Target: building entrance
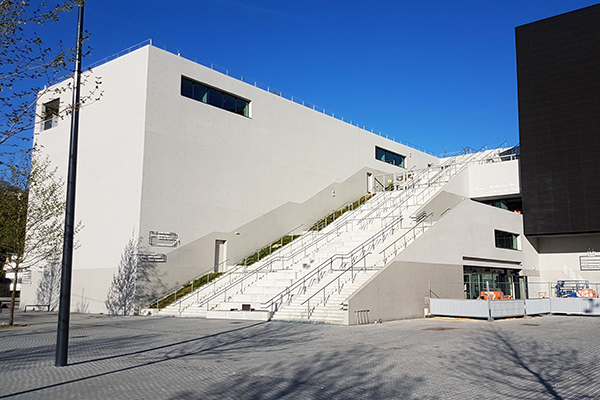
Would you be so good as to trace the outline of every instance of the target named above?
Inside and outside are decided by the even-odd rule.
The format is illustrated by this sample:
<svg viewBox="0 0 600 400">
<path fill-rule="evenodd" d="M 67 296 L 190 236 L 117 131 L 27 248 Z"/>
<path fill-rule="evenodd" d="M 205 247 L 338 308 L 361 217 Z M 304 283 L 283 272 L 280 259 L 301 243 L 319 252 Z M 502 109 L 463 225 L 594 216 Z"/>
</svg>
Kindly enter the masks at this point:
<svg viewBox="0 0 600 400">
<path fill-rule="evenodd" d="M 490 290 L 501 291 L 505 296 L 509 296 L 513 299 L 522 299 L 527 298 L 526 291 L 526 277 L 519 276 L 519 270 L 496 268 L 488 268 L 464 266 L 464 291 L 465 299 L 476 299 L 482 297 L 480 293 L 486 291 L 488 282 Z"/>
</svg>

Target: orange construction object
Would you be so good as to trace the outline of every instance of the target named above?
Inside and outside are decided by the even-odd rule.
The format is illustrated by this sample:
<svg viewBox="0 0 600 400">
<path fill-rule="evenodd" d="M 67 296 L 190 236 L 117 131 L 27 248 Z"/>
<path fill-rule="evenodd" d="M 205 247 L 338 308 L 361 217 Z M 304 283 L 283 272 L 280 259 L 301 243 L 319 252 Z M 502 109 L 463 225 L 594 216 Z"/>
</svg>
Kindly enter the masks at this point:
<svg viewBox="0 0 600 400">
<path fill-rule="evenodd" d="M 585 289 L 581 289 L 577 291 L 578 295 L 578 297 L 589 298 L 595 298 L 596 296 L 595 290 L 588 288 Z"/>
<path fill-rule="evenodd" d="M 480 292 L 480 297 L 487 301 L 488 297 L 488 292 L 490 295 L 490 300 L 499 300 L 504 298 L 504 293 L 501 291 L 497 290 L 493 290 L 487 291 L 485 290 Z"/>
</svg>

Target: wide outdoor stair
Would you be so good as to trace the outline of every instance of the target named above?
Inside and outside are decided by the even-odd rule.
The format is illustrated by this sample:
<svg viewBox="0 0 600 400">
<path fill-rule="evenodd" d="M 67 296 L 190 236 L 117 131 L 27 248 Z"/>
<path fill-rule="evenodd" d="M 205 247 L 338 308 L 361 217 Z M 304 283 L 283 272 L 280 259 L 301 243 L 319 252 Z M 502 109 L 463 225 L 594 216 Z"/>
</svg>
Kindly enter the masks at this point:
<svg viewBox="0 0 600 400">
<path fill-rule="evenodd" d="M 288 304 L 282 306 L 273 316 L 272 320 L 297 321 L 307 321 L 335 323 L 344 323 L 345 315 L 346 312 L 343 306 L 344 301 L 364 284 L 383 267 L 380 265 L 376 265 L 366 270 L 358 271 L 357 272 L 352 282 L 352 278 L 344 277 L 349 280 L 343 285 L 341 292 L 331 293 L 323 290 L 325 286 L 339 275 L 339 271 L 332 271 L 326 274 L 322 279 L 322 283 L 315 285 L 307 290 L 306 293 L 294 296 L 293 301 Z M 335 281 L 333 285 L 335 288 L 337 284 Z"/>
<path fill-rule="evenodd" d="M 403 174 L 393 174 L 393 178 L 382 180 L 391 191 L 380 192 L 358 208 L 347 212 L 320 231 L 309 231 L 287 245 L 280 248 L 267 257 L 249 266 L 238 265 L 229 267 L 227 272 L 219 278 L 161 310 L 160 315 L 227 318 L 255 318 L 248 313 L 274 313 L 273 320 L 318 321 L 342 324 L 348 311 L 343 309 L 343 303 L 400 252 L 433 224 L 431 214 L 419 209 L 469 162 L 480 162 L 487 157 L 495 155 L 492 151 L 473 154 L 465 154 L 445 160 L 443 165 L 419 171 L 408 171 Z"/>
</svg>

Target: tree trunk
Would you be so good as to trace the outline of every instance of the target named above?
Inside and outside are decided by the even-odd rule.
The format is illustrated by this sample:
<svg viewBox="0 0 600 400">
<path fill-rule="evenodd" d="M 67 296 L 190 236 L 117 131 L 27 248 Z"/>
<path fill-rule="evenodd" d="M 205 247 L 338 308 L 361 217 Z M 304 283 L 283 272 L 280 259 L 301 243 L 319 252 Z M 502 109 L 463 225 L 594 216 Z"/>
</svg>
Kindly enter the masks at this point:
<svg viewBox="0 0 600 400">
<path fill-rule="evenodd" d="M 14 311 L 16 300 L 16 296 L 18 272 L 18 268 L 15 264 L 14 271 L 14 278 L 12 295 L 11 300 L 11 304 L 9 322 L 9 326 L 12 326 L 14 322 Z"/>
</svg>

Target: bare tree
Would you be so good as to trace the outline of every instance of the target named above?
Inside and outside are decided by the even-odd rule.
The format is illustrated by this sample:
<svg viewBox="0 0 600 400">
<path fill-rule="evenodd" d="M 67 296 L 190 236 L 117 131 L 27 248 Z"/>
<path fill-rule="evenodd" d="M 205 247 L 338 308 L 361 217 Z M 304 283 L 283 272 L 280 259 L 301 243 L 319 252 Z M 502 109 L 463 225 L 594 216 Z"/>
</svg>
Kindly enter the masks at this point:
<svg viewBox="0 0 600 400">
<path fill-rule="evenodd" d="M 38 287 L 36 291 L 36 303 L 42 305 L 48 305 L 48 310 L 53 311 L 58 307 L 60 295 L 60 285 L 62 273 L 62 249 L 57 247 L 50 258 L 47 261 L 41 270 L 41 277 L 38 283 Z"/>
<path fill-rule="evenodd" d="M 133 314 L 135 302 L 136 279 L 138 258 L 137 253 L 137 241 L 132 237 L 126 245 L 119 264 L 117 274 L 113 276 L 113 280 L 109 290 L 105 304 L 109 313 L 119 315 L 128 315 Z"/>
<path fill-rule="evenodd" d="M 130 315 L 136 313 L 144 304 L 148 304 L 151 299 L 155 297 L 158 289 L 162 286 L 156 270 L 156 264 L 152 262 L 147 261 L 147 249 L 142 245 L 143 239 L 141 238 L 136 239 L 134 235 L 132 235 L 125 247 L 119 263 L 117 274 L 113 276 L 113 280 L 109 290 L 105 304 L 109 313 L 119 315 Z"/>
<path fill-rule="evenodd" d="M 67 48 L 60 42 L 49 46 L 36 31 L 40 26 L 52 22 L 57 22 L 62 14 L 71 10 L 83 0 L 54 1 L 52 6 L 45 1 L 32 4 L 26 0 L 1 0 L 0 5 L 0 144 L 2 151 L 0 155 L 10 153 L 5 145 L 10 138 L 29 139 L 20 134 L 30 132 L 36 117 L 35 113 L 37 98 L 51 91 L 59 93 L 72 89 L 70 81 L 66 81 L 64 85 L 54 85 L 63 80 L 68 73 L 67 67 L 74 59 L 74 48 Z M 56 117 L 63 117 L 72 111 L 74 105 L 58 104 L 57 106 L 41 110 L 42 115 L 36 116 L 41 120 Z M 97 100 L 101 95 L 99 78 L 95 78 L 96 85 L 89 93 L 83 95 L 77 107 L 81 107 L 84 103 Z"/>
<path fill-rule="evenodd" d="M 57 257 L 57 249 L 61 248 L 64 234 L 64 213 L 65 207 L 64 182 L 50 166 L 50 161 L 39 154 L 39 150 L 34 148 L 30 153 L 30 163 L 27 159 L 19 163 L 10 165 L 4 172 L 3 180 L 8 183 L 5 187 L 11 187 L 10 191 L 0 189 L 0 213 L 3 217 L 3 222 L 0 226 L 0 248 L 10 249 L 8 260 L 14 275 L 14 281 L 11 304 L 10 325 L 14 323 L 14 309 L 16 298 L 16 284 L 19 274 L 34 267 L 39 267 L 44 263 Z M 77 224 L 76 233 L 81 229 L 83 225 Z"/>
</svg>

